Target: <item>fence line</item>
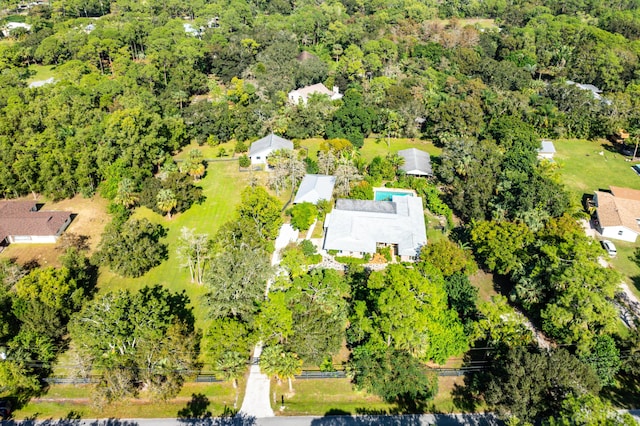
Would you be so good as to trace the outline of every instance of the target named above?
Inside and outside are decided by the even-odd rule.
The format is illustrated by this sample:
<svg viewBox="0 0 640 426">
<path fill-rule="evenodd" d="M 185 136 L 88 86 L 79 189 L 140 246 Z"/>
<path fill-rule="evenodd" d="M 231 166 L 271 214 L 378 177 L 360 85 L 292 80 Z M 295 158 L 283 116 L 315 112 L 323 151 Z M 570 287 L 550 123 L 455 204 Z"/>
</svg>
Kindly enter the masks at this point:
<svg viewBox="0 0 640 426">
<path fill-rule="evenodd" d="M 319 379 L 342 378 L 347 378 L 345 370 L 330 371 L 308 370 L 303 370 L 300 374 L 295 376 L 296 379 Z M 93 375 L 84 378 L 54 377 L 49 377 L 44 379 L 45 382 L 51 384 L 91 384 L 98 383 L 100 379 L 101 375 Z M 432 368 L 428 370 L 435 372 L 439 376 L 461 376 L 467 373 L 485 370 L 485 366 L 471 366 L 473 367 L 449 368 Z M 186 382 L 195 383 L 210 383 L 223 382 L 211 373 L 197 374 L 194 379 L 187 379 Z"/>
</svg>

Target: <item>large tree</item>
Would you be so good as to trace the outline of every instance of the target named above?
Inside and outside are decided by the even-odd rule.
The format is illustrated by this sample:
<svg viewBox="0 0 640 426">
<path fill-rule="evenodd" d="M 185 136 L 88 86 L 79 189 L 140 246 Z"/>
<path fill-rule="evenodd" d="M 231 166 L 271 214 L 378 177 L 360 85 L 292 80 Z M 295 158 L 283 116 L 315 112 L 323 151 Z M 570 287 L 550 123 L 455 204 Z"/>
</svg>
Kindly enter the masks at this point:
<svg viewBox="0 0 640 426">
<path fill-rule="evenodd" d="M 509 350 L 503 357 L 493 359 L 490 370 L 487 374 L 487 380 L 482 390 L 486 402 L 504 417 L 514 416 L 522 420 L 531 421 L 555 415 L 561 411 L 563 401 L 572 395 L 577 397 L 600 390 L 598 379 L 593 370 L 563 349 L 559 349 L 544 353 L 539 353 L 523 346 Z"/>
<path fill-rule="evenodd" d="M 159 241 L 166 235 L 166 229 L 158 224 L 153 224 L 146 219 L 137 220 L 131 219 L 123 224 L 110 223 L 106 229 L 99 246 L 99 250 L 95 255 L 97 260 L 106 264 L 115 272 L 123 276 L 136 277 L 141 276 L 153 267 L 158 265 L 167 258 L 167 246 Z"/>
<path fill-rule="evenodd" d="M 99 398 L 109 401 L 129 395 L 136 395 L 141 388 L 147 390 L 153 398 L 165 399 L 175 396 L 180 389 L 186 375 L 193 374 L 197 368 L 198 346 L 200 335 L 194 326 L 194 318 L 188 305 L 190 299 L 184 294 L 173 293 L 159 286 L 146 287 L 135 293 L 124 291 L 107 293 L 86 305 L 73 319 L 69 327 L 71 335 L 79 352 L 89 364 L 102 373 L 102 379 L 97 388 Z"/>
<path fill-rule="evenodd" d="M 369 346 L 385 350 L 389 348 L 404 350 L 425 361 L 430 360 L 442 364 L 451 356 L 460 354 L 467 349 L 468 343 L 463 331 L 463 326 L 456 312 L 448 307 L 444 281 L 441 274 L 433 267 L 423 275 L 417 270 L 399 265 L 390 265 L 385 271 L 372 273 L 367 282 L 369 293 L 365 300 L 355 300 L 349 333 L 352 344 L 357 345 L 367 342 Z"/>
</svg>

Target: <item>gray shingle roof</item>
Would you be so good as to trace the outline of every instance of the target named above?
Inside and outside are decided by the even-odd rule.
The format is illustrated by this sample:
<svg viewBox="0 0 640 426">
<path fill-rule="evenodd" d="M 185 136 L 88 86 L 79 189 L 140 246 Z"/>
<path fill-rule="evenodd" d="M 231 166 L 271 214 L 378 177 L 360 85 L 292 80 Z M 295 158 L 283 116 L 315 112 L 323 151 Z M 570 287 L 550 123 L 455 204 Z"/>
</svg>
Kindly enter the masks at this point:
<svg viewBox="0 0 640 426">
<path fill-rule="evenodd" d="M 427 152 L 414 148 L 408 148 L 410 149 L 400 150 L 397 154 L 402 157 L 405 161 L 404 165 L 400 166 L 400 169 L 411 175 L 432 176 L 433 174 L 431 164 L 430 156 Z"/>
<path fill-rule="evenodd" d="M 324 249 L 366 253 L 375 253 L 377 243 L 398 244 L 398 254 L 404 256 L 414 256 L 418 254 L 420 247 L 426 244 L 426 229 L 424 221 L 422 198 L 418 197 L 406 196 L 395 196 L 392 201 L 346 200 L 338 200 L 332 212 L 328 214 L 325 220 L 325 234 Z"/>
<path fill-rule="evenodd" d="M 280 149 L 293 149 L 293 142 L 271 133 L 267 136 L 252 143 L 250 149 L 250 156 L 253 156 L 262 152 L 266 150 L 272 151 Z"/>
<path fill-rule="evenodd" d="M 309 202 L 315 204 L 322 199 L 327 200 L 331 199 L 336 180 L 335 176 L 311 174 L 307 174 L 303 179 L 298 189 L 294 202 L 295 203 Z"/>
</svg>

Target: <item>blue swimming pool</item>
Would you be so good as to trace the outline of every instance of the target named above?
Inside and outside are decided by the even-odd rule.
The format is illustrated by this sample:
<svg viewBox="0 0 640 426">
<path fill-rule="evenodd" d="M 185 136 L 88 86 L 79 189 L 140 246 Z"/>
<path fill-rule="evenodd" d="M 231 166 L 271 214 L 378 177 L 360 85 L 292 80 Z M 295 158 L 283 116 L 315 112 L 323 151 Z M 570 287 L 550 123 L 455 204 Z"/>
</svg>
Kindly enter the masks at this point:
<svg viewBox="0 0 640 426">
<path fill-rule="evenodd" d="M 386 189 L 382 190 L 374 190 L 374 201 L 391 201 L 393 196 L 414 196 L 413 192 L 408 191 L 404 190 L 388 190 Z"/>
</svg>

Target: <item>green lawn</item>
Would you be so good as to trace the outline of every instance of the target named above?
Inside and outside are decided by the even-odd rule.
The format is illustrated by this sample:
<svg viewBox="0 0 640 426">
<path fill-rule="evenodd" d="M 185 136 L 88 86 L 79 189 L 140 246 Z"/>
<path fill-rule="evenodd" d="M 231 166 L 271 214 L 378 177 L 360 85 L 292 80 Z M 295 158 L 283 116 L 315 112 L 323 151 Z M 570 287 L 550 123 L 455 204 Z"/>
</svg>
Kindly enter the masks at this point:
<svg viewBox="0 0 640 426">
<path fill-rule="evenodd" d="M 394 413 L 402 411 L 397 405 L 386 403 L 376 396 L 363 391 L 356 391 L 348 379 L 302 379 L 293 382 L 294 392 L 293 396 L 288 394 L 288 386 L 284 381 L 280 386 L 272 382 L 271 389 L 276 395 L 276 401 L 272 401 L 272 407 L 277 414 L 286 416 L 305 415 L 350 414 L 364 414 L 371 413 L 375 414 Z M 463 377 L 438 377 L 438 392 L 434 399 L 427 403 L 426 411 L 437 413 L 448 413 L 461 411 L 455 405 L 452 394 L 456 385 L 463 386 Z M 284 410 L 280 411 L 282 395 L 284 398 Z"/>
<path fill-rule="evenodd" d="M 186 410 L 190 401 L 194 400 L 193 395 L 202 396 L 208 400 L 208 405 L 206 409 L 214 415 L 223 414 L 225 407 L 233 409 L 236 393 L 230 383 L 186 383 L 176 398 L 160 403 L 145 399 L 143 394 L 139 400 L 129 400 L 110 405 L 102 409 L 93 406 L 90 400 L 92 385 L 53 385 L 46 394 L 39 399 L 33 400 L 24 407 L 14 412 L 14 416 L 18 419 L 35 417 L 39 419 L 54 418 L 65 418 L 71 413 L 76 414 L 84 418 L 153 418 L 178 417 L 181 410 Z M 241 406 L 245 384 L 243 380 L 239 385 L 240 394 L 237 407 Z"/>
<path fill-rule="evenodd" d="M 55 67 L 50 65 L 29 65 L 28 70 L 31 75 L 27 82 L 27 83 L 31 83 L 37 81 L 47 80 L 48 79 L 56 76 L 55 71 Z"/>
<path fill-rule="evenodd" d="M 234 161 L 209 163 L 206 177 L 199 182 L 207 199 L 202 204 L 192 206 L 187 212 L 175 215 L 170 220 L 144 207 L 136 209 L 134 217 L 138 218 L 147 217 L 151 222 L 160 223 L 169 229 L 166 241 L 169 246 L 169 259 L 139 278 L 124 278 L 114 274 L 106 268 L 101 268 L 98 286 L 103 291 L 125 288 L 135 290 L 147 285 L 160 284 L 174 291 L 180 291 L 185 290 L 191 299 L 198 325 L 202 327 L 202 320 L 205 315 L 204 308 L 199 304 L 199 299 L 205 292 L 204 288 L 190 282 L 188 270 L 180 267 L 180 263 L 176 255 L 177 242 L 182 227 L 194 228 L 199 233 L 207 233 L 212 237 L 221 225 L 232 218 L 236 207 L 239 203 L 241 191 L 247 184 L 249 177 L 249 173 L 238 171 L 238 164 Z"/>
<path fill-rule="evenodd" d="M 431 142 L 418 139 L 400 138 L 391 138 L 389 141 L 385 138 L 366 138 L 363 146 L 360 150 L 360 156 L 370 162 L 376 156 L 385 156 L 390 153 L 394 153 L 400 150 L 411 148 L 418 148 L 430 153 L 433 156 L 439 156 L 441 152 L 440 148 L 434 146 Z M 309 157 L 315 160 L 321 144 L 325 140 L 318 138 L 304 140 L 300 142 L 300 147 L 308 149 Z"/>
<path fill-rule="evenodd" d="M 354 390 L 349 379 L 302 379 L 293 382 L 295 394 L 288 396 L 288 385 L 284 382 L 278 385 L 272 380 L 271 391 L 276 393 L 276 402 L 272 401 L 272 406 L 275 412 L 281 415 L 324 415 L 329 413 L 340 414 L 355 414 L 367 410 L 376 410 L 387 412 L 393 410 L 396 406 L 384 402 L 378 397 L 367 393 Z M 280 411 L 282 394 L 285 399 L 285 411 Z"/>
<path fill-rule="evenodd" d="M 572 195 L 579 201 L 583 194 L 593 194 L 596 189 L 608 189 L 610 185 L 640 189 L 640 177 L 630 168 L 634 163 L 627 161 L 625 157 L 618 153 L 610 151 L 611 143 L 605 140 L 592 141 L 582 140 L 558 140 L 554 142 L 557 152 L 554 159 L 560 166 L 560 171 L 564 183 Z"/>
</svg>

